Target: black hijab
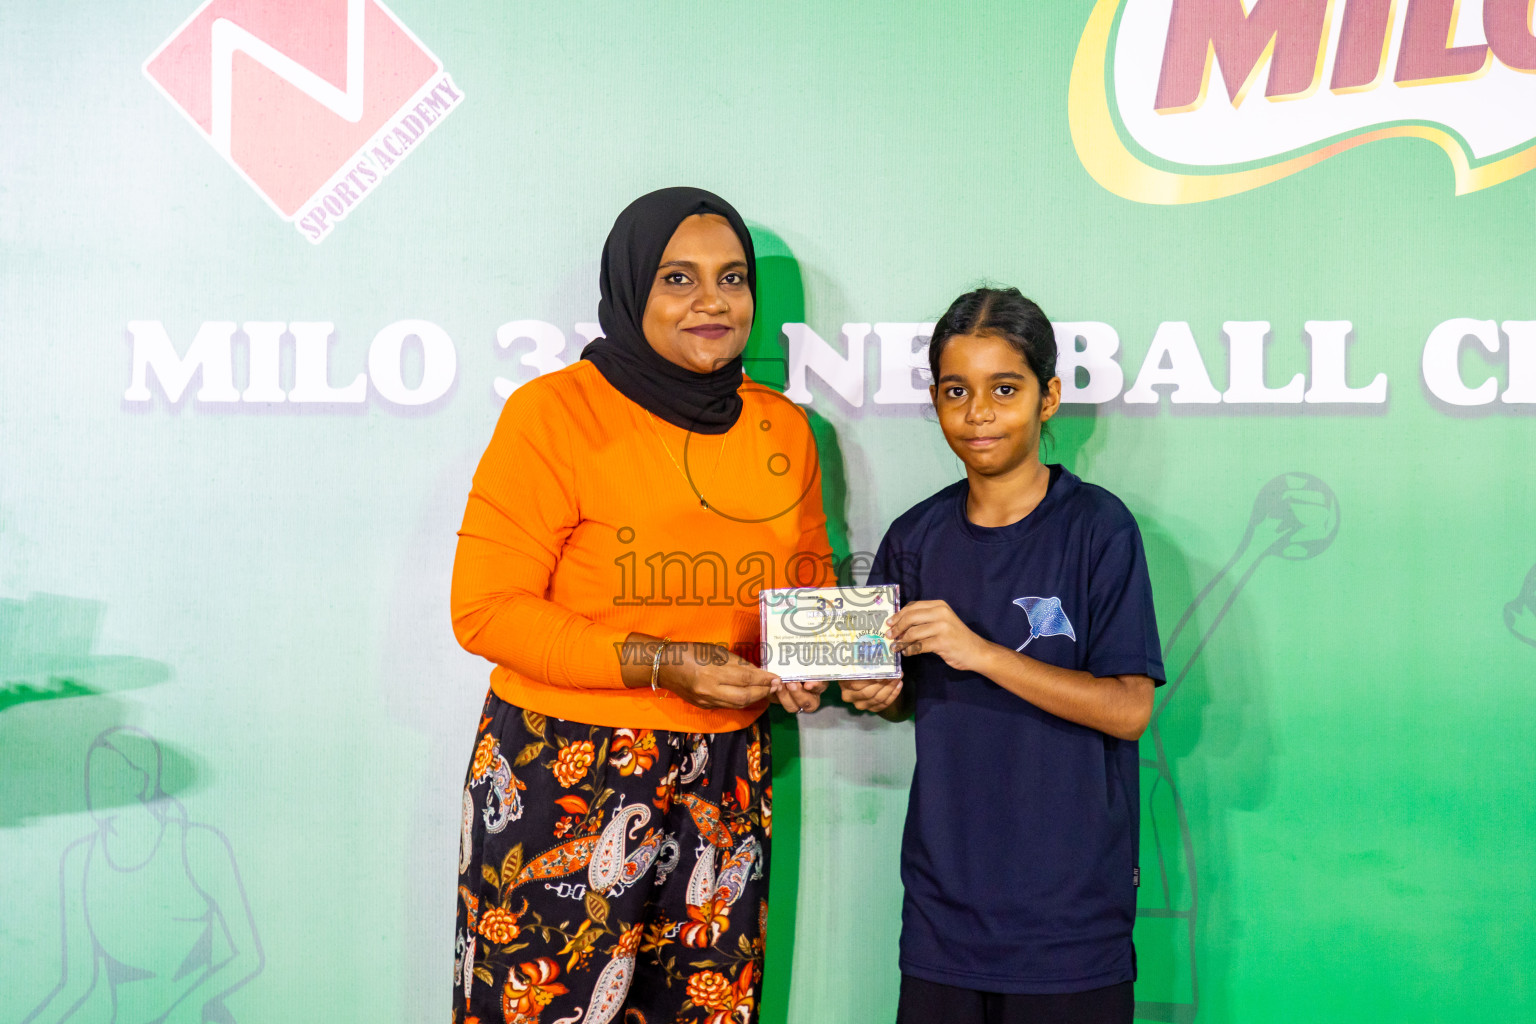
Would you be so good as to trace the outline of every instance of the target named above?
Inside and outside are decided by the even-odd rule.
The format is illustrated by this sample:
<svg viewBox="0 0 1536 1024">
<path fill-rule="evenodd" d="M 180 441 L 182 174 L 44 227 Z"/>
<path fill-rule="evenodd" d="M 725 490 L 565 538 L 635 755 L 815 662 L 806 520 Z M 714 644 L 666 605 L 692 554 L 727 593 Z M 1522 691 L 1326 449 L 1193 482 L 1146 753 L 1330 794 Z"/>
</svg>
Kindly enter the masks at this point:
<svg viewBox="0 0 1536 1024">
<path fill-rule="evenodd" d="M 743 246 L 747 264 L 747 283 L 755 301 L 755 255 L 751 237 L 740 215 L 728 202 L 711 193 L 697 188 L 675 187 L 654 191 L 632 202 L 618 217 L 606 240 L 601 260 L 599 320 L 604 336 L 588 344 L 582 353 L 620 393 L 663 420 L 681 428 L 704 434 L 724 434 L 737 421 L 743 405 L 738 390 L 743 381 L 741 356 L 709 373 L 698 373 L 672 363 L 655 351 L 645 339 L 641 322 L 662 254 L 678 226 L 689 216 L 703 212 L 725 217 Z"/>
</svg>

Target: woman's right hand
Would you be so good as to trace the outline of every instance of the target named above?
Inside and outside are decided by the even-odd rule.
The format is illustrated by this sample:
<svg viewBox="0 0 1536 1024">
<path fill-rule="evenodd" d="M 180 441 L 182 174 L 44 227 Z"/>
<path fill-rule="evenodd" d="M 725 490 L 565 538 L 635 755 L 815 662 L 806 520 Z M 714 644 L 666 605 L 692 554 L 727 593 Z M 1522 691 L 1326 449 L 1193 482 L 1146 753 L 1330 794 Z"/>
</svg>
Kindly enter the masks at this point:
<svg viewBox="0 0 1536 1024">
<path fill-rule="evenodd" d="M 744 708 L 766 699 L 780 683 L 779 677 L 746 661 L 722 646 L 699 642 L 673 642 L 663 651 L 658 683 L 660 687 L 699 707 L 737 709 Z"/>
</svg>

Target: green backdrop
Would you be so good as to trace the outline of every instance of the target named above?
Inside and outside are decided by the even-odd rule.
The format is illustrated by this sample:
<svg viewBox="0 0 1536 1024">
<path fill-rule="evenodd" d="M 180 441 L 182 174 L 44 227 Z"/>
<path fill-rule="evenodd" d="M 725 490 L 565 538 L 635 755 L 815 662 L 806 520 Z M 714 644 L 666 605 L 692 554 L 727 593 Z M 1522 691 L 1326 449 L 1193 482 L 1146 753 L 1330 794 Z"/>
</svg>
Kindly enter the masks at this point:
<svg viewBox="0 0 1536 1024">
<path fill-rule="evenodd" d="M 1432 334 L 1457 317 L 1492 322 L 1494 353 L 1446 327 L 1465 383 L 1536 389 L 1536 349 L 1529 346 L 1535 177 L 1518 177 L 1457 196 L 1451 160 L 1423 137 L 1382 138 L 1251 190 L 1200 203 L 1142 204 L 1101 186 L 1073 142 L 1068 90 L 1093 3 L 391 3 L 393 13 L 440 62 L 463 97 L 318 245 L 284 222 L 140 69 L 196 9 L 193 0 L 0 6 L 0 78 L 7 107 L 0 172 L 0 1020 L 440 1021 L 448 1011 L 459 794 L 488 668 L 453 643 L 447 585 L 468 480 L 501 404 L 492 382 L 529 380 L 533 334 L 581 345 L 576 324 L 595 321 L 597 253 L 614 214 L 640 192 L 684 182 L 722 192 L 751 220 L 765 262 L 753 372 L 777 385 L 801 383 L 818 432 L 835 547 L 869 553 L 893 517 L 962 473 L 924 407 L 875 398 L 891 355 L 979 280 L 1017 284 L 1058 321 L 1112 326 L 1128 391 L 1165 324 L 1186 324 L 1215 390 L 1230 386 L 1229 322 L 1268 321 L 1267 384 L 1314 376 L 1307 321 L 1350 321 L 1349 385 L 1387 375 L 1386 401 L 1207 403 L 1105 401 L 1067 406 L 1047 456 L 1123 497 L 1142 524 L 1173 685 L 1144 741 L 1139 1015 L 1152 1020 L 1218 1022 L 1519 1020 L 1535 1017 L 1536 541 L 1530 401 L 1454 406 L 1422 365 Z M 764 1019 L 819 1024 L 893 1019 L 900 896 L 897 857 L 912 756 L 912 731 L 836 707 L 776 725 L 778 824 Z M 281 387 L 291 387 L 302 325 L 262 350 L 263 324 L 332 323 L 328 380 L 337 389 L 368 372 L 363 401 L 219 401 L 217 357 L 175 398 L 158 370 L 133 387 L 157 322 L 177 354 L 224 321 L 235 389 L 255 388 L 254 354 L 279 350 Z M 190 837 L 181 868 L 137 869 L 133 810 L 151 797 Z M 232 955 L 251 980 L 226 995 L 215 973 Z M 442 363 L 455 354 L 450 386 L 419 406 Z M 399 381 L 388 375 L 389 338 L 405 336 Z M 1166 173 L 1194 171 L 1130 147 Z M 1173 350 L 1170 374 L 1189 374 L 1188 351 Z M 113 862 L 105 820 L 122 822 Z"/>
</svg>

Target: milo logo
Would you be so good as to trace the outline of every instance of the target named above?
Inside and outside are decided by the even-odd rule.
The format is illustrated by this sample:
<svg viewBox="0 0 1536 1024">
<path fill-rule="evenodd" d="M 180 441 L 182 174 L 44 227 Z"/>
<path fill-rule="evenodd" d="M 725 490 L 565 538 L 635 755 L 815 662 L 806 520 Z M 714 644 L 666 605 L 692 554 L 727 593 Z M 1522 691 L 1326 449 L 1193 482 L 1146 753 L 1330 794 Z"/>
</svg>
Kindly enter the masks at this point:
<svg viewBox="0 0 1536 1024">
<path fill-rule="evenodd" d="M 1098 0 L 1079 45 L 1069 88 L 1069 119 L 1075 147 L 1087 170 L 1106 188 L 1129 199 L 1151 203 L 1197 202 L 1242 192 L 1287 176 L 1357 145 L 1383 138 L 1416 137 L 1438 145 L 1449 157 L 1458 194 L 1495 185 L 1536 167 L 1536 41 L 1527 0 Z"/>
</svg>

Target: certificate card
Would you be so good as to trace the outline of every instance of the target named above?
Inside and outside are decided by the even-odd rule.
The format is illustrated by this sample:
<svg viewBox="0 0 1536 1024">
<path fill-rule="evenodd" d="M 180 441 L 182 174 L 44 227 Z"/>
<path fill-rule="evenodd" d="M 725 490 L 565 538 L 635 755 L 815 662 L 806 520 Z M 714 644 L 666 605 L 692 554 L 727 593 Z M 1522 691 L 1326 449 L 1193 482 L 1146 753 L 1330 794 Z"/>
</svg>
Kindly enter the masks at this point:
<svg viewBox="0 0 1536 1024">
<path fill-rule="evenodd" d="M 880 630 L 899 607 L 899 588 L 895 585 L 859 587 L 765 589 L 760 592 L 761 635 L 764 667 L 788 681 L 896 678 L 901 676 L 900 660 Z"/>
</svg>

